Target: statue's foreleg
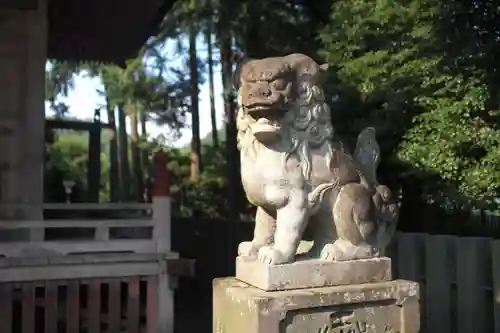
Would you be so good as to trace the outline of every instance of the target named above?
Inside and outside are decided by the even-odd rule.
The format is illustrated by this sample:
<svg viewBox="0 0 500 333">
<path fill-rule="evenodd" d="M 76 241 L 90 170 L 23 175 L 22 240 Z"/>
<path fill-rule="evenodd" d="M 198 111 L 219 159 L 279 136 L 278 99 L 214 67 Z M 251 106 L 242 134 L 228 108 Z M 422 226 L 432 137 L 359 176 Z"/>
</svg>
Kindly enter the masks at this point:
<svg viewBox="0 0 500 333">
<path fill-rule="evenodd" d="M 257 256 L 259 249 L 264 246 L 273 244 L 274 240 L 274 235 L 276 227 L 276 219 L 270 215 L 262 208 L 258 206 L 256 214 L 253 240 L 240 243 L 238 249 L 238 254 L 244 256 Z"/>
<path fill-rule="evenodd" d="M 286 205 L 277 210 L 277 216 L 276 229 L 274 237 L 274 245 L 270 246 L 264 246 L 259 250 L 258 257 L 261 262 L 271 265 L 276 264 L 281 264 L 291 262 L 294 258 L 307 222 L 307 201 L 303 198 L 299 198 L 300 193 L 296 198 L 290 197 Z"/>
</svg>

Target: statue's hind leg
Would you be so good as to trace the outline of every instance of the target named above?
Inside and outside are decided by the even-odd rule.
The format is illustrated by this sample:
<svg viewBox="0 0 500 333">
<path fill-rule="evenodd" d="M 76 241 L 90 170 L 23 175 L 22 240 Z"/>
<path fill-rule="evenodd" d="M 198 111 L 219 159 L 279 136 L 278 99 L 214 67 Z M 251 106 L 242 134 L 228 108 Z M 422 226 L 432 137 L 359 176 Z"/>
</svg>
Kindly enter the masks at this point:
<svg viewBox="0 0 500 333">
<path fill-rule="evenodd" d="M 360 259 L 367 259 L 376 257 L 380 256 L 378 250 L 372 247 L 367 244 L 358 245 L 354 245 L 350 242 L 346 240 L 338 239 L 334 243 L 330 243 L 325 245 L 322 250 L 320 255 L 321 259 L 331 261 L 344 261 Z"/>
<path fill-rule="evenodd" d="M 364 185 L 355 183 L 344 186 L 339 193 L 333 206 L 332 214 L 337 234 L 337 240 L 324 246 L 321 252 L 321 258 L 325 260 L 336 261 L 345 261 L 349 260 L 373 258 L 379 255 L 378 249 L 371 245 L 376 230 L 376 223 L 374 220 L 371 194 Z"/>
<path fill-rule="evenodd" d="M 253 240 L 240 243 L 238 249 L 238 254 L 244 256 L 248 256 L 257 257 L 258 252 L 260 248 L 267 245 L 271 245 L 274 241 L 274 234 L 276 227 L 276 219 L 270 215 L 262 208 L 258 206 L 256 214 L 255 224 Z"/>
</svg>

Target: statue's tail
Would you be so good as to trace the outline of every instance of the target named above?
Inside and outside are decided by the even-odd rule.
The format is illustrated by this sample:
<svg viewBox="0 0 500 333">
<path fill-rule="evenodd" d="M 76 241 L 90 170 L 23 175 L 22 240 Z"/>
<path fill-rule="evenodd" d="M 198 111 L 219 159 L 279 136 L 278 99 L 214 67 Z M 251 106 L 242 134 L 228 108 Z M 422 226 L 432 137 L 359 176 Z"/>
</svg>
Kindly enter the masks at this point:
<svg viewBox="0 0 500 333">
<path fill-rule="evenodd" d="M 399 209 L 399 203 L 388 203 L 381 206 L 383 207 L 377 207 L 378 212 L 377 225 L 378 228 L 376 237 L 377 239 L 377 246 L 380 248 L 384 248 L 389 244 L 395 233 L 397 225 Z"/>
<path fill-rule="evenodd" d="M 334 181 L 334 182 L 322 184 L 318 186 L 311 191 L 308 196 L 309 209 L 313 215 L 313 213 L 315 213 L 320 206 L 320 204 L 323 200 L 325 193 L 337 187 L 339 183 L 337 182 L 339 181 Z"/>
</svg>

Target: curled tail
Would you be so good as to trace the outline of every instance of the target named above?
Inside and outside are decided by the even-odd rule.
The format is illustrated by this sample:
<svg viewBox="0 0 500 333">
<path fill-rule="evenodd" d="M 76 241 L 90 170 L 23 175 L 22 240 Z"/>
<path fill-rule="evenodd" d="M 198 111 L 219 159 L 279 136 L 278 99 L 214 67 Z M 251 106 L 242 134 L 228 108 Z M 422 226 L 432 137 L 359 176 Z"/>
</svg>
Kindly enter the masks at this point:
<svg viewBox="0 0 500 333">
<path fill-rule="evenodd" d="M 368 181 L 372 184 L 376 184 L 377 182 L 376 172 L 380 161 L 380 148 L 376 139 L 376 130 L 372 127 L 368 127 L 362 130 L 358 136 L 356 145 L 353 156 L 359 167 Z"/>
<path fill-rule="evenodd" d="M 375 218 L 378 228 L 376 236 L 377 247 L 382 248 L 388 245 L 395 232 L 399 211 L 399 205 L 393 201 L 392 193 L 388 187 L 378 184 L 376 174 L 380 158 L 380 148 L 376 139 L 376 130 L 372 127 L 367 127 L 359 133 L 357 140 L 356 147 L 354 151 L 354 158 L 369 183 L 375 186 L 376 192 L 373 197 L 373 201 L 375 210 Z"/>
<path fill-rule="evenodd" d="M 310 210 L 312 214 L 316 212 L 318 210 L 326 192 L 327 192 L 334 189 L 338 186 L 339 182 L 338 181 L 334 181 L 334 182 L 322 184 L 313 189 L 308 195 L 308 202 L 309 210 Z"/>
<path fill-rule="evenodd" d="M 389 188 L 383 185 L 378 185 L 376 188 L 376 192 L 373 198 L 373 202 L 375 206 L 375 212 L 378 230 L 377 233 L 377 243 L 378 247 L 383 248 L 388 245 L 396 230 L 399 212 L 399 203 L 396 203 L 393 199 L 392 194 Z"/>
</svg>

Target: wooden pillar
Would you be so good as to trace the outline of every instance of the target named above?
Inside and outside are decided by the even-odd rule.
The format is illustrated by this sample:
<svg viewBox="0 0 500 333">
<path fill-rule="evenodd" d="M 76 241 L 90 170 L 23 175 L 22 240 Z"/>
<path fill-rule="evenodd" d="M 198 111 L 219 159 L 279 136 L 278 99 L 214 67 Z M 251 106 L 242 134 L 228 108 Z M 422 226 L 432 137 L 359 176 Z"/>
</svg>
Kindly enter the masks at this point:
<svg viewBox="0 0 500 333">
<path fill-rule="evenodd" d="M 17 7 L 24 1 L 9 2 L 16 5 L 15 8 L 0 6 L 0 14 L 7 18 L 0 27 L 0 71 L 2 75 L 0 79 L 0 103 L 3 107 L 0 111 L 0 122 L 8 131 L 0 137 L 0 144 L 4 149 L 0 157 L 0 165 L 2 165 L 0 195 L 2 202 L 9 204 L 24 204 L 28 207 L 16 211 L 7 208 L 1 213 L 2 217 L 24 219 L 41 219 L 43 214 L 43 174 L 44 154 L 45 88 L 44 90 L 47 35 L 46 1 L 38 0 L 35 7 L 31 6 L 24 8 Z"/>
<path fill-rule="evenodd" d="M 155 155 L 155 167 L 152 194 L 153 218 L 155 222 L 154 233 L 154 238 L 157 244 L 157 253 L 168 254 L 171 252 L 171 209 L 170 186 L 169 175 L 167 169 L 167 154 L 161 151 Z M 172 287 L 172 277 L 168 275 L 166 259 L 161 262 L 162 272 L 158 275 L 157 286 L 157 328 L 156 332 L 167 333 L 173 333 L 174 327 L 174 291 Z"/>
</svg>

